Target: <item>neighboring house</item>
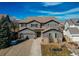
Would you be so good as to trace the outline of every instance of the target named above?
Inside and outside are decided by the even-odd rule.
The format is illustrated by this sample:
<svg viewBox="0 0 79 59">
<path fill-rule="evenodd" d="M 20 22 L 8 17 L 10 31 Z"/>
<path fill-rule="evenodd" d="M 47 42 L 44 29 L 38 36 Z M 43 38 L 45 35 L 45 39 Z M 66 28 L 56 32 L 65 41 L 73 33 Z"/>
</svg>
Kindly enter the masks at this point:
<svg viewBox="0 0 79 59">
<path fill-rule="evenodd" d="M 66 20 L 64 24 L 64 30 L 69 29 L 67 28 L 75 27 L 79 28 L 79 19 L 68 19 L 70 20 Z"/>
<path fill-rule="evenodd" d="M 79 42 L 79 29 L 75 27 L 71 28 L 69 28 L 65 33 L 65 35 L 69 37 L 70 41 L 78 42 L 77 41 Z"/>
<path fill-rule="evenodd" d="M 63 31 L 62 33 L 61 29 L 54 27 L 55 28 L 50 28 L 43 31 L 42 32 L 42 37 L 45 38 L 51 39 L 55 42 L 62 42 L 63 38 Z"/>
<path fill-rule="evenodd" d="M 32 39 L 36 38 L 36 34 L 34 30 L 27 28 L 25 28 L 19 31 L 18 32 L 19 39 L 23 40 L 26 39 Z"/>
<path fill-rule="evenodd" d="M 67 20 L 64 25 L 64 27 L 63 34 L 67 36 L 70 40 L 70 41 L 74 41 L 75 42 L 79 41 L 79 19 L 69 19 L 71 20 Z"/>
</svg>

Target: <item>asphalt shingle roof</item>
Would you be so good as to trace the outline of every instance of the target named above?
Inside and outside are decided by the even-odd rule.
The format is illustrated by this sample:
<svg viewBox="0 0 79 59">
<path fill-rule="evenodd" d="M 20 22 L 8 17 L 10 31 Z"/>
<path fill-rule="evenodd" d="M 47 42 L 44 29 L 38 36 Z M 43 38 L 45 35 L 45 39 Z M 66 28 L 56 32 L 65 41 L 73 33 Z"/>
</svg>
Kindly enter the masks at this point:
<svg viewBox="0 0 79 59">
<path fill-rule="evenodd" d="M 56 18 L 54 17 L 28 17 L 27 20 L 20 20 L 19 23 L 27 23 L 32 21 L 35 20 L 41 23 L 44 23 L 52 20 L 56 21 Z"/>
<path fill-rule="evenodd" d="M 70 33 L 73 34 L 79 34 L 79 29 L 74 27 L 75 28 L 69 28 Z"/>
</svg>

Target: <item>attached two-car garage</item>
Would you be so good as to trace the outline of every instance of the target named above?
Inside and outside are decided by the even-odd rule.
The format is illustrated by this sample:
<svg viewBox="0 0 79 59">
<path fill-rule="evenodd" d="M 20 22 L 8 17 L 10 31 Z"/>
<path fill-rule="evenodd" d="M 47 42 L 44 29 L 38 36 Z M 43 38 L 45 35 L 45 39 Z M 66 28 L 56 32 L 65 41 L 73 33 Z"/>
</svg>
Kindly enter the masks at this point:
<svg viewBox="0 0 79 59">
<path fill-rule="evenodd" d="M 36 38 L 36 34 L 33 30 L 28 28 L 25 28 L 21 30 L 18 32 L 19 39 L 32 39 Z"/>
</svg>

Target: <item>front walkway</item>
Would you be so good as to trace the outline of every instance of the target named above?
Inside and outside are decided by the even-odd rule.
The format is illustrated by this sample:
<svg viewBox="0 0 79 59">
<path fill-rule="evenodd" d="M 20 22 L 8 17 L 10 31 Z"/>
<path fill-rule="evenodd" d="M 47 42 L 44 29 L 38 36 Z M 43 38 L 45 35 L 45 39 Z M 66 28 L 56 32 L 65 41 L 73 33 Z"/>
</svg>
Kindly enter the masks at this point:
<svg viewBox="0 0 79 59">
<path fill-rule="evenodd" d="M 41 38 L 38 38 L 34 40 L 33 41 L 31 49 L 30 56 L 41 56 L 41 43 L 40 45 L 41 41 Z"/>
</svg>

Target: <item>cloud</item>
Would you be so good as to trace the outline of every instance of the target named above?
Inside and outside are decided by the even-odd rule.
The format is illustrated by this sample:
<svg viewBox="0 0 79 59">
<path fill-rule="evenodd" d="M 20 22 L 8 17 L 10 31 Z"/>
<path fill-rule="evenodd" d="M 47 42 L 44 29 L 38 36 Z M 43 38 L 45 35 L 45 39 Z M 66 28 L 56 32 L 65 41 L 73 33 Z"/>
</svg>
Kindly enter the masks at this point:
<svg viewBox="0 0 79 59">
<path fill-rule="evenodd" d="M 49 14 L 54 14 L 58 15 L 62 14 L 66 14 L 75 12 L 79 12 L 79 8 L 73 8 L 75 9 L 71 9 L 67 11 L 62 12 L 58 12 L 48 11 L 41 10 L 37 11 L 37 12 Z"/>
<path fill-rule="evenodd" d="M 79 8 L 74 8 L 63 12 L 53 12 L 53 11 L 45 11 L 45 10 L 32 10 L 32 12 L 42 13 L 42 15 L 39 16 L 46 16 L 44 14 L 46 14 L 47 16 L 54 16 L 58 18 L 58 20 L 60 20 L 63 21 L 67 19 L 70 19 L 70 18 L 79 18 L 79 13 L 75 14 L 75 12 L 79 12 Z M 43 14 L 43 13 L 45 13 Z M 74 14 L 73 13 L 74 13 Z"/>
<path fill-rule="evenodd" d="M 69 14 L 69 15 L 63 15 L 63 16 L 53 16 L 53 17 L 56 17 L 58 21 L 64 21 L 69 19 L 74 19 L 75 18 L 75 19 L 79 19 L 79 14 Z M 40 15 L 42 17 L 46 15 Z M 47 15 L 47 16 L 50 16 L 50 15 Z M 51 17 L 52 17 L 52 16 Z"/>
<path fill-rule="evenodd" d="M 79 14 L 72 14 L 68 15 L 64 15 L 66 16 L 63 18 L 67 19 L 74 18 L 79 18 Z"/>
<path fill-rule="evenodd" d="M 61 2 L 44 2 L 44 6 L 53 6 L 58 5 L 63 3 Z"/>
<path fill-rule="evenodd" d="M 75 19 L 73 18 L 77 19 L 78 18 L 79 20 L 79 14 L 71 14 L 67 15 L 59 16 L 54 16 L 58 18 L 58 20 L 62 20 L 63 21 L 69 19 L 73 19 L 71 18 Z"/>
</svg>

